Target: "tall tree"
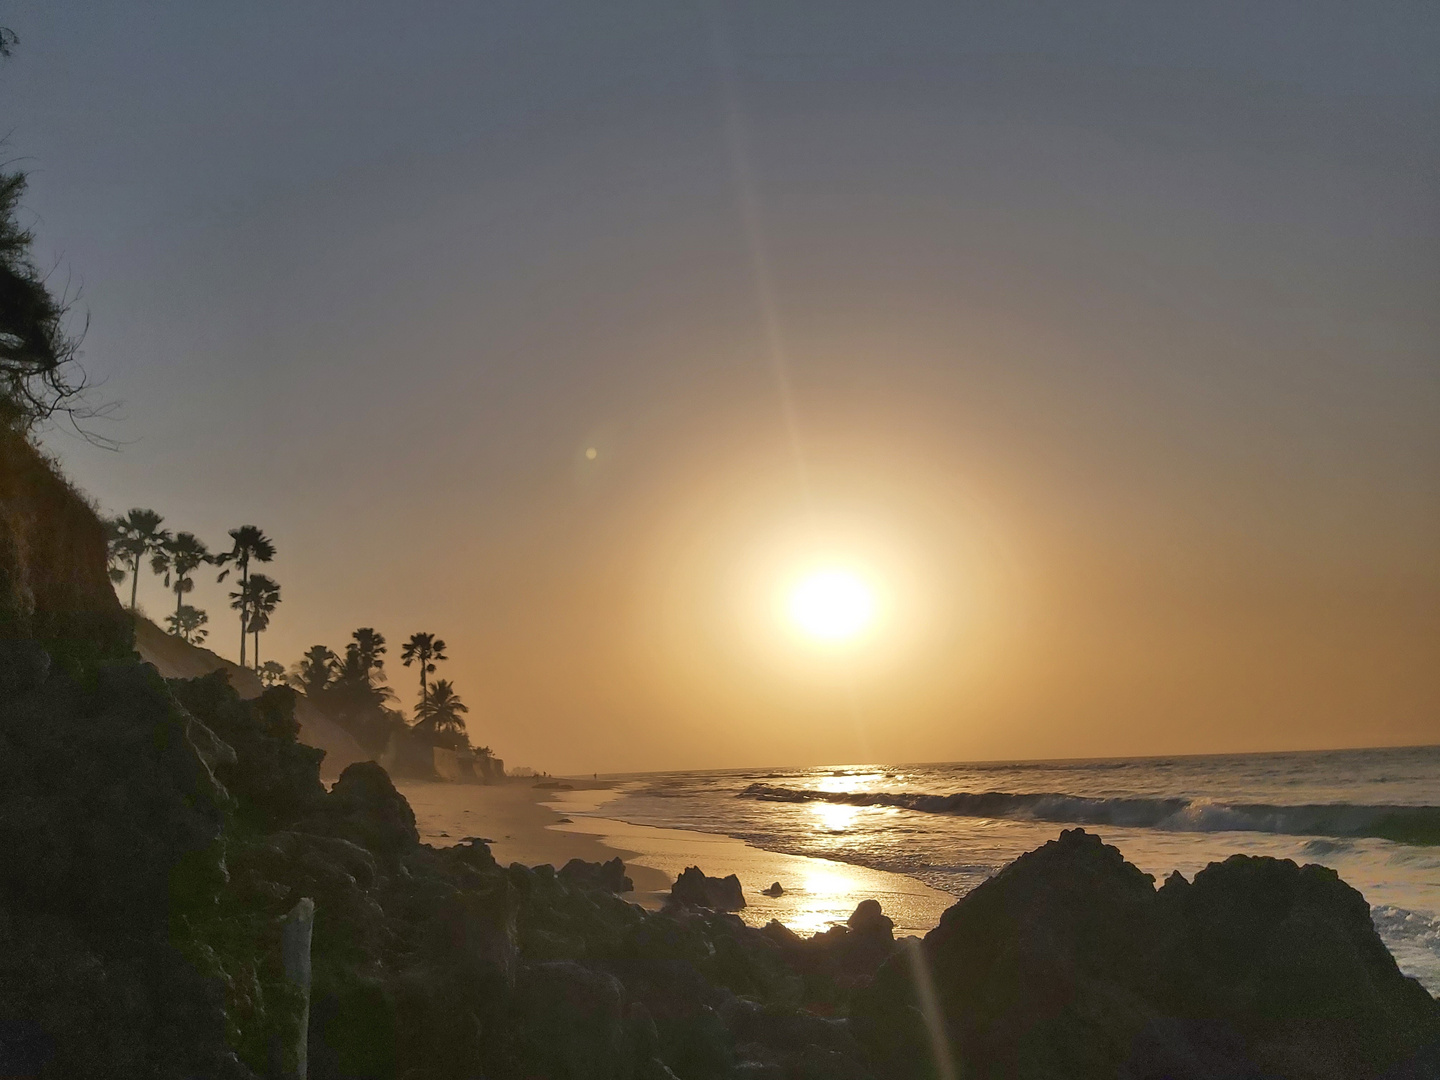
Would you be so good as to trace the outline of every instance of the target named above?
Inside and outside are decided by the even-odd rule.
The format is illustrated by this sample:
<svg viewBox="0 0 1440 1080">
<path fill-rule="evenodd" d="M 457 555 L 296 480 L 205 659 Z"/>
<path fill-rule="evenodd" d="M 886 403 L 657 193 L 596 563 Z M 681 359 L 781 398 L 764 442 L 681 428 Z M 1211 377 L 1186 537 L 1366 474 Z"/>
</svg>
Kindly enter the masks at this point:
<svg viewBox="0 0 1440 1080">
<path fill-rule="evenodd" d="M 254 636 L 254 665 L 257 673 L 260 667 L 259 654 L 259 634 L 268 627 L 271 616 L 281 600 L 280 585 L 266 575 L 257 573 L 248 576 L 241 588 L 230 594 L 233 608 L 241 611 L 242 619 Z"/>
<path fill-rule="evenodd" d="M 372 628 L 357 628 L 352 635 L 353 641 L 347 647 L 347 651 L 353 648 L 357 651 L 359 661 L 367 672 L 374 672 L 378 678 L 383 679 L 384 655 L 387 651 L 387 645 L 385 637 Z"/>
<path fill-rule="evenodd" d="M 228 531 L 233 543 L 232 551 L 216 556 L 216 565 L 223 565 L 233 561 L 241 570 L 241 593 L 245 592 L 249 576 L 249 566 L 252 559 L 258 562 L 270 562 L 274 557 L 276 552 L 273 542 L 256 526 L 247 525 Z M 240 617 L 240 666 L 246 666 L 247 609 L 244 605 L 239 605 Z M 226 568 L 217 577 L 217 581 L 223 581 L 229 572 Z"/>
<path fill-rule="evenodd" d="M 459 749 L 468 743 L 464 714 L 468 713 L 468 709 L 455 692 L 450 680 L 438 680 L 430 685 L 428 695 L 416 711 L 416 731 L 431 742 Z"/>
<path fill-rule="evenodd" d="M 414 633 L 402 648 L 401 656 L 403 665 L 407 667 L 417 663 L 419 667 L 421 691 L 421 706 L 428 700 L 427 687 L 428 676 L 436 671 L 436 662 L 449 659 L 443 654 L 447 643 L 429 633 Z"/>
<path fill-rule="evenodd" d="M 325 695 L 324 706 L 333 718 L 353 734 L 364 748 L 377 753 L 382 751 L 395 724 L 393 711 L 385 707 L 394 697 L 393 691 L 385 685 L 380 656 L 385 650 L 384 638 L 367 627 L 355 632 L 335 670 L 334 679 Z"/>
<path fill-rule="evenodd" d="M 291 680 L 312 702 L 318 702 L 330 687 L 335 673 L 338 658 L 334 652 L 324 645 L 312 645 L 297 665 Z"/>
<path fill-rule="evenodd" d="M 80 339 L 67 334 L 65 327 L 69 298 L 52 294 L 45 275 L 32 258 L 33 233 L 20 223 L 19 208 L 28 181 L 22 172 L 0 172 L 0 426 L 26 432 L 57 413 L 66 414 L 73 420 L 96 415 L 97 410 L 83 408 L 84 376 L 75 362 Z M 9 57 L 17 39 L 9 28 L 0 27 L 0 57 Z"/>
<path fill-rule="evenodd" d="M 148 555 L 159 555 L 171 539 L 170 532 L 161 528 L 164 518 L 154 510 L 133 507 L 125 516 L 113 518 L 110 524 L 110 552 L 112 559 L 122 563 L 132 575 L 132 593 L 130 609 L 133 614 L 137 609 L 138 577 L 142 560 Z"/>
<path fill-rule="evenodd" d="M 207 613 L 190 605 L 183 605 L 178 608 L 176 613 L 166 617 L 166 622 L 172 634 L 191 644 L 202 644 L 209 633 L 203 626 L 209 621 Z"/>
<path fill-rule="evenodd" d="M 207 546 L 192 533 L 182 531 L 163 542 L 159 551 L 152 555 L 151 567 L 155 573 L 164 575 L 165 586 L 172 588 L 176 595 L 176 623 L 178 623 L 184 595 L 194 589 L 193 573 L 198 567 L 212 561 Z"/>
</svg>

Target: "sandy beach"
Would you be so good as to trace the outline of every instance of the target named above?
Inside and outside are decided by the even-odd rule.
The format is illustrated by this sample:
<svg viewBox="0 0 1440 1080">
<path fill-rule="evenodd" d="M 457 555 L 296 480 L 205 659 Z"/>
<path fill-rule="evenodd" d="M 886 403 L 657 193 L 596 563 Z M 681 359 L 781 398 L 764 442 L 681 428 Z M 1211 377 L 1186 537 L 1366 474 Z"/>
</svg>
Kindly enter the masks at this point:
<svg viewBox="0 0 1440 1080">
<path fill-rule="evenodd" d="M 439 782 L 404 782 L 396 785 L 413 807 L 422 842 L 438 847 L 450 846 L 472 836 L 484 838 L 501 866 L 517 862 L 529 866 L 551 863 L 557 869 L 573 858 L 602 862 L 621 856 L 639 894 L 669 889 L 670 881 L 660 870 L 632 863 L 638 852 L 605 844 L 596 835 L 568 828 L 565 815 L 546 803 L 560 793 L 552 789 L 537 789 L 529 781 L 490 786 Z M 564 781 L 579 786 L 583 781 Z"/>
<path fill-rule="evenodd" d="M 601 862 L 621 857 L 636 888 L 626 898 L 652 910 L 663 906 L 673 880 L 687 866 L 697 865 L 712 876 L 738 875 L 748 904 L 740 914 L 748 923 L 759 926 L 775 918 L 799 933 L 816 933 L 845 920 L 862 899 L 874 898 L 895 922 L 896 934 L 924 934 L 934 927 L 955 898 L 905 876 L 834 861 L 766 851 L 725 835 L 638 825 L 603 817 L 603 806 L 616 792 L 606 783 L 567 778 L 569 789 L 537 787 L 526 782 L 489 786 L 442 783 L 404 783 L 397 785 L 413 807 L 422 842 L 441 848 L 474 836 L 487 840 L 498 862 L 561 866 L 573 858 Z M 761 891 L 778 881 L 785 892 L 772 898 Z"/>
</svg>

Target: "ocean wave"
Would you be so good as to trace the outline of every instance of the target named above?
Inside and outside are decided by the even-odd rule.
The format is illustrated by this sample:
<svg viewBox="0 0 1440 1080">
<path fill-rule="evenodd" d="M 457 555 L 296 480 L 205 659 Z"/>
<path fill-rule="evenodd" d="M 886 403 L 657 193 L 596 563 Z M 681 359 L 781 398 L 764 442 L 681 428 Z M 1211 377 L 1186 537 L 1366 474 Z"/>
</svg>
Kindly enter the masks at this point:
<svg viewBox="0 0 1440 1080">
<path fill-rule="evenodd" d="M 849 791 L 833 792 L 752 783 L 738 794 L 742 797 L 775 802 L 823 802 L 857 806 L 895 807 L 916 812 L 999 819 L 1023 819 L 1070 824 L 1145 828 L 1190 832 L 1246 831 L 1305 836 L 1380 838 L 1413 845 L 1440 845 L 1440 806 L 1321 804 L 1285 806 L 1262 804 L 1228 804 L 1210 800 L 1181 798 L 1098 798 L 1058 793 L 960 792 L 948 794 Z"/>
</svg>

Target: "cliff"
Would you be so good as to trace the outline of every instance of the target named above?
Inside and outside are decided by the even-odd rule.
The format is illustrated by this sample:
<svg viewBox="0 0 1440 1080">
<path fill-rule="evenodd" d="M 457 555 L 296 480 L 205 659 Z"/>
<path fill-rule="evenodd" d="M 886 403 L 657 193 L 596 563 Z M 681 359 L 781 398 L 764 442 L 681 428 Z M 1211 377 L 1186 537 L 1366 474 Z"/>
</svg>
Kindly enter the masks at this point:
<svg viewBox="0 0 1440 1080">
<path fill-rule="evenodd" d="M 108 577 L 105 529 L 94 509 L 22 435 L 0 427 L 0 640 L 34 640 L 43 643 L 52 657 L 115 658 L 129 654 L 132 638 L 129 619 L 118 601 Z"/>
</svg>

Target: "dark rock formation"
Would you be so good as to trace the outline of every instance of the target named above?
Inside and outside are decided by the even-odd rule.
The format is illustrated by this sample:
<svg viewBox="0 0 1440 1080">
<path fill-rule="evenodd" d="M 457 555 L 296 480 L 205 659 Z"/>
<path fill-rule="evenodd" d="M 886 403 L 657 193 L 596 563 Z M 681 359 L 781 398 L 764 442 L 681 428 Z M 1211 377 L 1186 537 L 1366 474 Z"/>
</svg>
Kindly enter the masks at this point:
<svg viewBox="0 0 1440 1080">
<path fill-rule="evenodd" d="M 571 859 L 560 871 L 560 876 L 567 881 L 580 885 L 603 890 L 612 893 L 625 893 L 633 891 L 633 882 L 624 872 L 625 868 L 622 860 L 618 856 L 606 863 L 588 862 L 578 859 Z"/>
<path fill-rule="evenodd" d="M 174 929 L 205 924 L 227 882 L 225 827 L 230 800 L 210 768 L 224 755 L 215 737 L 178 706 L 157 674 L 138 664 L 110 664 L 77 681 L 63 667 L 27 661 L 26 677 L 10 681 L 27 689 L 0 695 L 0 1019 L 43 1055 L 48 1076 L 246 1075 L 226 1038 L 226 1004 L 221 983 L 210 976 L 208 960 L 189 949 L 195 940 Z M 0 1073 L 12 1074 L 10 1065 L 0 1061 Z"/>
<path fill-rule="evenodd" d="M 699 867 L 689 867 L 678 877 L 671 890 L 671 902 L 677 905 L 707 908 L 718 911 L 734 911 L 747 907 L 738 877 L 732 874 L 724 878 L 708 877 Z"/>
<path fill-rule="evenodd" d="M 304 824 L 308 831 L 345 838 L 380 855 L 395 858 L 415 848 L 419 840 L 414 814 L 405 798 L 397 791 L 384 769 L 373 761 L 354 763 L 343 772 L 317 813 L 305 819 Z"/>
<path fill-rule="evenodd" d="M 108 576 L 105 528 L 90 505 L 23 436 L 7 425 L 0 425 L 0 640 L 32 640 L 43 644 L 51 655 L 81 663 L 126 657 L 131 653 L 133 637 L 130 618 L 118 602 Z"/>
<path fill-rule="evenodd" d="M 1375 932 L 1364 899 L 1327 868 L 1239 855 L 1203 870 L 1191 884 L 1176 875 L 1162 888 L 1094 836 L 1075 829 L 1012 864 L 952 907 L 915 956 L 893 956 L 854 1002 L 857 1026 L 885 1076 L 937 1076 L 931 1056 L 914 1050 L 932 1044 L 917 986 L 933 983 L 943 1023 L 942 1037 L 965 1075 L 1090 1078 L 1288 1077 L 1316 1080 L 1378 1076 L 1440 1038 L 1440 1007 L 1419 985 L 1401 974 Z"/>
<path fill-rule="evenodd" d="M 762 894 L 771 897 L 778 897 L 784 894 L 784 890 L 780 883 L 776 881 L 762 891 Z"/>
</svg>

